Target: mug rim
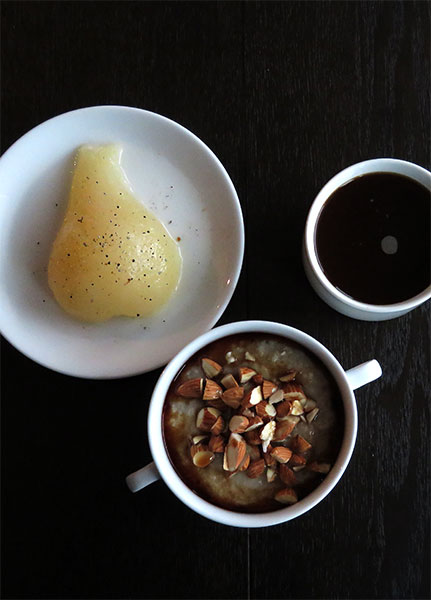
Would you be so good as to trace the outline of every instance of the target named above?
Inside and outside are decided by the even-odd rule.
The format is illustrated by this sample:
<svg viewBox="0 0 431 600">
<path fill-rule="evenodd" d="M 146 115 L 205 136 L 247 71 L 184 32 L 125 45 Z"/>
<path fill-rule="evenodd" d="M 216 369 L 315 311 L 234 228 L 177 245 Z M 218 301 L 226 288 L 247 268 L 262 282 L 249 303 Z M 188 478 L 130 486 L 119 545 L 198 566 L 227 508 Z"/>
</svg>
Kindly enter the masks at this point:
<svg viewBox="0 0 431 600">
<path fill-rule="evenodd" d="M 222 524 L 240 527 L 262 527 L 283 523 L 301 515 L 315 506 L 329 494 L 342 476 L 352 456 L 357 434 L 357 409 L 354 395 L 344 370 L 339 362 L 327 348 L 310 335 L 298 329 L 276 322 L 257 320 L 246 320 L 220 326 L 201 335 L 191 342 L 172 359 L 162 372 L 156 384 L 151 398 L 148 417 L 148 437 L 151 453 L 161 478 L 175 495 L 185 504 L 200 515 Z M 323 481 L 307 496 L 293 505 L 269 512 L 257 513 L 249 513 L 225 509 L 200 497 L 185 484 L 171 463 L 164 441 L 162 415 L 167 392 L 172 381 L 186 361 L 198 351 L 213 341 L 236 333 L 264 333 L 282 336 L 297 342 L 313 353 L 326 366 L 333 377 L 339 389 L 343 404 L 345 424 L 342 443 L 336 461 Z"/>
<path fill-rule="evenodd" d="M 315 233 L 320 214 L 324 204 L 331 195 L 340 187 L 357 177 L 368 173 L 385 172 L 403 175 L 412 179 L 431 190 L 431 173 L 426 169 L 414 163 L 400 159 L 388 158 L 376 158 L 352 164 L 335 174 L 321 189 L 313 201 L 308 213 L 304 233 L 304 248 L 310 267 L 320 283 L 330 294 L 344 304 L 354 309 L 371 313 L 388 314 L 411 310 L 431 298 L 431 284 L 418 294 L 406 300 L 390 304 L 375 304 L 362 302 L 351 297 L 332 284 L 325 274 L 319 262 L 315 245 Z M 393 169 L 397 167 L 403 168 L 403 172 Z M 361 173 L 354 172 L 361 168 Z"/>
</svg>

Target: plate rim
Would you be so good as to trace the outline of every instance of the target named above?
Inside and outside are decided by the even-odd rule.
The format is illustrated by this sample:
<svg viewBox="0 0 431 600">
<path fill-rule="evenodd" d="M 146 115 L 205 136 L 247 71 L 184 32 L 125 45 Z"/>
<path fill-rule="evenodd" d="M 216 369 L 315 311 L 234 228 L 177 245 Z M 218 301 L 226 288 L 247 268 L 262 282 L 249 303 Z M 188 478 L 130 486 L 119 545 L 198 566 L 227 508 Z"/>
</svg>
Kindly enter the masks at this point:
<svg viewBox="0 0 431 600">
<path fill-rule="evenodd" d="M 207 331 L 211 330 L 223 315 L 236 289 L 244 261 L 245 241 L 244 219 L 241 204 L 235 187 L 232 180 L 223 164 L 213 151 L 194 133 L 179 123 L 163 115 L 143 108 L 114 104 L 104 104 L 74 109 L 54 116 L 38 124 L 29 130 L 12 143 L 10 147 L 0 156 L 0 170 L 5 162 L 5 158 L 11 155 L 17 146 L 21 145 L 39 129 L 54 121 L 62 119 L 72 114 L 97 111 L 107 109 L 132 112 L 162 121 L 170 126 L 180 130 L 193 140 L 214 162 L 228 187 L 232 201 L 232 206 L 238 220 L 238 253 L 230 280 L 230 285 L 225 288 L 226 292 L 224 299 L 208 321 L 206 326 L 200 328 L 198 333 L 184 342 L 184 346 Z M 36 355 L 26 349 L 25 344 L 21 339 L 17 341 L 10 336 L 5 325 L 8 315 L 0 311 L 0 335 L 12 346 L 27 358 L 48 369 L 61 374 L 84 379 L 109 380 L 138 376 L 164 366 L 177 354 L 178 350 L 166 357 L 163 361 L 149 367 L 125 369 L 119 373 L 111 374 L 104 372 L 89 374 L 83 374 L 77 369 L 60 368 L 49 361 L 43 361 Z"/>
</svg>

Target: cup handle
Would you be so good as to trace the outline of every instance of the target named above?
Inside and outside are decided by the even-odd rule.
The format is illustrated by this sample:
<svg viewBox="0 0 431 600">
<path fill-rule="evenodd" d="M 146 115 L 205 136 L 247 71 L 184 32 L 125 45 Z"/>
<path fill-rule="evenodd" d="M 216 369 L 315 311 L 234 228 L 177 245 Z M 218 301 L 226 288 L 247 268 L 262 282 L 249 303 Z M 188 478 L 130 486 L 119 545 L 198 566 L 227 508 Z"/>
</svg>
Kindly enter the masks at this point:
<svg viewBox="0 0 431 600">
<path fill-rule="evenodd" d="M 363 363 L 346 371 L 347 379 L 353 391 L 379 378 L 382 374 L 382 370 L 380 365 L 377 360 L 374 359 Z"/>
<path fill-rule="evenodd" d="M 157 480 L 160 479 L 160 475 L 153 461 L 146 466 L 131 474 L 126 477 L 126 483 L 129 488 L 132 492 L 136 492 Z"/>
</svg>

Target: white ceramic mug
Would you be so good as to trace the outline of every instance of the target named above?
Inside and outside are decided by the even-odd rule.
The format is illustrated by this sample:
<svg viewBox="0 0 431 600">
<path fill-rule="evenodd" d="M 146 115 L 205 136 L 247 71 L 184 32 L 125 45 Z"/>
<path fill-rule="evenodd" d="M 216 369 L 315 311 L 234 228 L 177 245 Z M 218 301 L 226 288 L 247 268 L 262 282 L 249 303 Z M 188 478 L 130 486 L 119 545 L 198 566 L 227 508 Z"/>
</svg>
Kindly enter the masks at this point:
<svg viewBox="0 0 431 600">
<path fill-rule="evenodd" d="M 427 189 L 431 191 L 431 173 L 418 165 L 402 160 L 387 158 L 381 158 L 366 161 L 355 164 L 338 173 L 324 186 L 316 197 L 310 209 L 306 223 L 303 241 L 303 262 L 305 271 L 311 285 L 318 295 L 330 306 L 339 312 L 353 318 L 370 321 L 388 320 L 405 314 L 431 298 L 431 285 L 419 294 L 407 300 L 397 303 L 385 305 L 375 305 L 357 301 L 344 293 L 330 282 L 321 268 L 317 255 L 315 244 L 315 233 L 318 219 L 323 206 L 327 199 L 341 186 L 361 175 L 378 172 L 388 172 L 403 175 L 420 183 Z"/>
<path fill-rule="evenodd" d="M 263 321 L 244 321 L 221 326 L 202 335 L 186 346 L 164 369 L 155 387 L 151 400 L 148 418 L 148 438 L 154 462 L 127 477 L 127 484 L 131 490 L 135 492 L 156 480 L 162 478 L 175 495 L 189 507 L 201 515 L 223 524 L 241 527 L 260 527 L 278 524 L 292 519 L 311 509 L 331 491 L 343 474 L 351 457 L 355 443 L 357 430 L 357 411 L 354 390 L 380 377 L 382 372 L 379 364 L 375 359 L 345 371 L 335 357 L 319 342 L 307 334 L 301 331 L 282 324 Z M 162 417 L 163 407 L 170 384 L 182 367 L 197 351 L 216 340 L 231 335 L 251 332 L 276 335 L 284 337 L 301 345 L 316 356 L 329 370 L 339 388 L 343 403 L 345 415 L 345 427 L 343 440 L 338 457 L 330 472 L 319 486 L 303 499 L 291 506 L 270 512 L 251 514 L 232 511 L 221 508 L 201 498 L 190 489 L 178 475 L 171 463 L 163 440 Z"/>
</svg>

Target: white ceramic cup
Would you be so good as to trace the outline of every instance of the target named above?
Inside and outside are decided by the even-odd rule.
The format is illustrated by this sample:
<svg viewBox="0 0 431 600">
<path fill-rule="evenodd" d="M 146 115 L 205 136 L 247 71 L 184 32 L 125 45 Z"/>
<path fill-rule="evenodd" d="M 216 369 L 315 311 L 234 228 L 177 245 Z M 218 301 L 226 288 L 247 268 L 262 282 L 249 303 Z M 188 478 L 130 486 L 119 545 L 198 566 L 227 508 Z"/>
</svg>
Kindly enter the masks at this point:
<svg viewBox="0 0 431 600">
<path fill-rule="evenodd" d="M 263 321 L 244 321 L 218 327 L 202 335 L 189 344 L 171 360 L 162 373 L 155 387 L 151 400 L 148 418 L 148 438 L 154 462 L 128 476 L 126 480 L 128 486 L 134 493 L 161 477 L 174 494 L 189 507 L 201 515 L 223 524 L 240 527 L 260 527 L 278 524 L 292 519 L 308 511 L 324 498 L 334 487 L 344 472 L 351 457 L 355 443 L 357 430 L 357 411 L 354 390 L 380 377 L 382 372 L 379 364 L 375 359 L 345 371 L 335 357 L 319 342 L 304 332 L 282 324 Z M 218 339 L 235 334 L 252 332 L 275 335 L 284 337 L 301 345 L 316 356 L 329 370 L 339 388 L 343 403 L 345 420 L 344 436 L 339 454 L 331 470 L 320 485 L 304 498 L 293 505 L 272 512 L 251 514 L 232 511 L 221 508 L 201 498 L 190 489 L 178 475 L 171 463 L 163 440 L 162 419 L 163 406 L 171 382 L 189 358 L 202 348 Z"/>
<path fill-rule="evenodd" d="M 306 274 L 312 287 L 321 298 L 330 306 L 339 312 L 355 319 L 373 321 L 388 320 L 405 314 L 431 298 L 431 285 L 416 296 L 402 302 L 385 305 L 374 305 L 358 301 L 345 294 L 333 285 L 324 274 L 317 257 L 315 242 L 315 233 L 319 215 L 326 200 L 340 187 L 356 177 L 370 173 L 381 172 L 390 172 L 406 176 L 420 183 L 427 189 L 431 191 L 431 173 L 425 169 L 415 164 L 401 160 L 388 158 L 381 158 L 366 161 L 355 164 L 338 173 L 324 186 L 316 197 L 310 209 L 306 223 L 303 241 L 303 262 Z"/>
</svg>

